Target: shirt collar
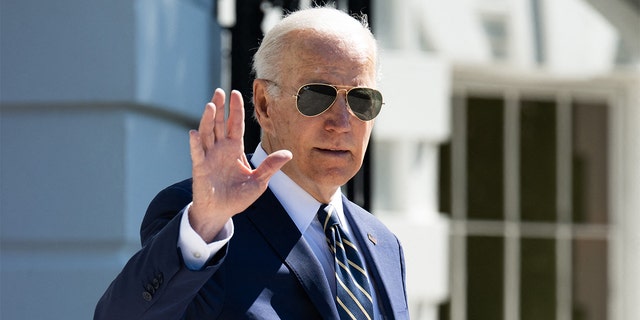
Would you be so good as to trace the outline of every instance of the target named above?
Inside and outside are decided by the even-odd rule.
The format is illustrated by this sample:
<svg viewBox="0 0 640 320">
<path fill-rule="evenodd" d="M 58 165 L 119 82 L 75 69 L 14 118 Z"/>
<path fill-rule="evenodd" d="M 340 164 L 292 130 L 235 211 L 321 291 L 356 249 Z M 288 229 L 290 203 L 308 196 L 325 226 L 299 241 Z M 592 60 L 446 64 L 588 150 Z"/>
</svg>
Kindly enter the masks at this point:
<svg viewBox="0 0 640 320">
<path fill-rule="evenodd" d="M 269 187 L 279 201 L 287 212 L 302 234 L 303 234 L 312 222 L 321 204 L 279 169 L 272 177 L 269 182 Z M 342 202 L 342 194 L 339 187 L 331 198 L 330 202 L 336 210 L 339 218 L 342 225 L 346 225 Z M 253 165 L 257 167 L 266 159 L 267 155 L 261 144 L 259 144 L 250 160 Z"/>
</svg>

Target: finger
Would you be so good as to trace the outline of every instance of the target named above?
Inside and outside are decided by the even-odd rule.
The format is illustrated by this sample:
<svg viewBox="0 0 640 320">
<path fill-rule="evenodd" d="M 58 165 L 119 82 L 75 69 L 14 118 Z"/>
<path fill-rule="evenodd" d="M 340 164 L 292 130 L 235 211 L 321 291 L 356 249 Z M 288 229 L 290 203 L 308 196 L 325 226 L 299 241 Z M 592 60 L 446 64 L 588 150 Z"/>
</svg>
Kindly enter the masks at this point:
<svg viewBox="0 0 640 320">
<path fill-rule="evenodd" d="M 190 152 L 192 161 L 192 165 L 194 168 L 198 165 L 203 162 L 205 157 L 200 138 L 199 132 L 195 130 L 189 130 L 189 136 Z"/>
<path fill-rule="evenodd" d="M 242 96 L 240 92 L 234 89 L 231 93 L 230 101 L 229 114 L 229 118 L 227 122 L 227 137 L 234 139 L 242 139 L 244 132 L 244 104 Z"/>
<path fill-rule="evenodd" d="M 219 88 L 215 90 L 214 95 L 212 99 L 213 104 L 216 106 L 216 113 L 214 119 L 214 124 L 213 131 L 215 140 L 221 139 L 225 139 L 225 107 L 224 105 L 226 96 L 225 93 L 222 89 Z"/>
<path fill-rule="evenodd" d="M 216 108 L 213 103 L 209 102 L 205 107 L 205 109 L 201 118 L 198 130 L 199 135 L 198 135 L 201 146 L 206 150 L 210 150 L 213 146 L 214 141 L 213 132 L 214 120 L 216 112 Z"/>
<path fill-rule="evenodd" d="M 269 155 L 254 172 L 254 179 L 261 183 L 265 183 L 279 170 L 293 157 L 291 152 L 287 150 L 279 150 Z"/>
<path fill-rule="evenodd" d="M 252 168 L 251 165 L 248 160 L 245 154 L 243 152 L 242 155 L 240 158 L 240 162 L 244 167 L 248 168 Z"/>
</svg>

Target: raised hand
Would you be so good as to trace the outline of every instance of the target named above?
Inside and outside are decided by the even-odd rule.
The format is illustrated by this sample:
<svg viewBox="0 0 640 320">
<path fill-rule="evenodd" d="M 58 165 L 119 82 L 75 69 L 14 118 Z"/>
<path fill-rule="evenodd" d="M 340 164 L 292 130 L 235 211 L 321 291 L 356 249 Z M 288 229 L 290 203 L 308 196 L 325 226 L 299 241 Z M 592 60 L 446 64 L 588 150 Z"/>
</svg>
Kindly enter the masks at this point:
<svg viewBox="0 0 640 320">
<path fill-rule="evenodd" d="M 244 129 L 244 104 L 241 94 L 237 91 L 232 91 L 230 99 L 229 116 L 226 122 L 224 109 L 225 95 L 223 89 L 216 89 L 212 99 L 206 106 L 201 119 L 198 130 L 190 130 L 190 150 L 192 161 L 193 189 L 193 202 L 189 212 L 190 222 L 193 228 L 206 242 L 210 242 L 219 232 L 227 221 L 234 215 L 243 211 L 266 190 L 269 179 L 276 172 L 288 161 L 293 157 L 290 151 L 282 150 L 270 154 L 264 162 L 256 169 L 252 169 L 244 153 L 243 141 Z"/>
</svg>

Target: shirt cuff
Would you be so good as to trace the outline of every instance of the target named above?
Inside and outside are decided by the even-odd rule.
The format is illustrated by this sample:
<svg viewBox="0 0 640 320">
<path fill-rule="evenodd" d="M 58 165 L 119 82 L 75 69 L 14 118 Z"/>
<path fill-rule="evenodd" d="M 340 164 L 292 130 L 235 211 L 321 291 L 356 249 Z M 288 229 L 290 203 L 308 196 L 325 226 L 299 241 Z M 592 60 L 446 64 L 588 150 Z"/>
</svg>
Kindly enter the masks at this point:
<svg viewBox="0 0 640 320">
<path fill-rule="evenodd" d="M 180 248 L 185 265 L 191 270 L 201 270 L 205 265 L 223 246 L 227 244 L 233 235 L 234 227 L 232 219 L 229 219 L 222 229 L 211 243 L 207 244 L 197 233 L 190 224 L 188 214 L 190 208 L 193 203 L 189 203 L 183 210 L 183 214 L 181 219 L 178 243 L 178 247 Z"/>
</svg>

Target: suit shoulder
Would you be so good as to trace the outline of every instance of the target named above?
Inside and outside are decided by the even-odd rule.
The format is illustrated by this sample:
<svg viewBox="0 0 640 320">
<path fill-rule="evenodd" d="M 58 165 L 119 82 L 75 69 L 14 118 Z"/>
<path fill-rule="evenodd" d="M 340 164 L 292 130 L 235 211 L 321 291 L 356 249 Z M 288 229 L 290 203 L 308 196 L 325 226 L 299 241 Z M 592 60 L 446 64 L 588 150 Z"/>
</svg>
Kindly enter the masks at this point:
<svg viewBox="0 0 640 320">
<path fill-rule="evenodd" d="M 192 201 L 192 179 L 186 179 L 169 186 L 159 192 L 150 203 L 148 207 L 141 225 L 141 240 L 148 239 L 151 235 L 156 233 L 173 218 L 188 204 Z"/>
<path fill-rule="evenodd" d="M 348 212 L 356 219 L 361 223 L 364 223 L 368 225 L 377 229 L 386 231 L 391 234 L 392 233 L 375 215 L 349 200 L 345 197 L 343 197 L 343 205 Z"/>
<path fill-rule="evenodd" d="M 147 210 L 147 214 L 151 211 L 161 208 L 171 207 L 176 205 L 185 204 L 181 206 L 183 207 L 190 202 L 192 197 L 192 179 L 187 179 L 169 186 L 159 192 L 153 199 L 150 203 Z"/>
</svg>

